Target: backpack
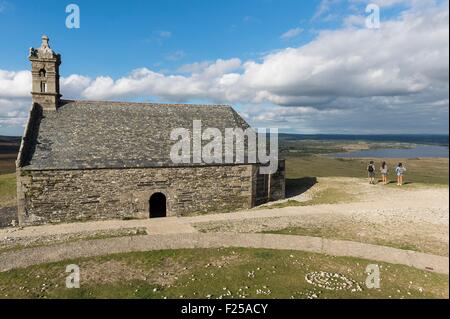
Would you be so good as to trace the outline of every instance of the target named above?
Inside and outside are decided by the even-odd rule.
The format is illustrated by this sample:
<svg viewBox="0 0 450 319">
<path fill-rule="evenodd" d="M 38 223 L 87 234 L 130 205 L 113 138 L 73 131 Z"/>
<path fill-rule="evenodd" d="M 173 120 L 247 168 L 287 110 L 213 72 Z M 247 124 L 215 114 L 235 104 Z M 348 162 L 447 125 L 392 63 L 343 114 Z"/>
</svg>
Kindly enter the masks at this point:
<svg viewBox="0 0 450 319">
<path fill-rule="evenodd" d="M 373 171 L 374 173 L 374 169 L 373 165 L 369 165 L 368 170 L 368 172 L 372 173 Z"/>
</svg>

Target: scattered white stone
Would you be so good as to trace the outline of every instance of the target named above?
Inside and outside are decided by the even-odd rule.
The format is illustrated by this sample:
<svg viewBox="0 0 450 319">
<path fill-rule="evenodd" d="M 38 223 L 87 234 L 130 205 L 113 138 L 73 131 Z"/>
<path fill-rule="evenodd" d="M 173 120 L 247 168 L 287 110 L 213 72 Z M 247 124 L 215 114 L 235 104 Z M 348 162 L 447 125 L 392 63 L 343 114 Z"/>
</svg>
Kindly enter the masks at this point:
<svg viewBox="0 0 450 319">
<path fill-rule="evenodd" d="M 326 272 L 320 271 L 322 272 L 311 272 L 305 275 L 305 279 L 308 283 L 323 289 L 330 290 L 349 290 L 353 292 L 362 291 L 361 287 L 356 281 L 352 280 L 341 274 L 337 273 L 332 273 Z"/>
</svg>

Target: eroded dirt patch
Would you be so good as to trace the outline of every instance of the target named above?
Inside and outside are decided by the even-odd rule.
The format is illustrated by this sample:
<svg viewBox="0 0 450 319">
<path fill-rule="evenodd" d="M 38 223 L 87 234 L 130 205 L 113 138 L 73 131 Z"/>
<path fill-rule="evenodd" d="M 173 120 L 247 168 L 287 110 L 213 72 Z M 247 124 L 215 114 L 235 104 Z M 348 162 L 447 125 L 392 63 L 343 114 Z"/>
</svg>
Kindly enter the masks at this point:
<svg viewBox="0 0 450 319">
<path fill-rule="evenodd" d="M 175 284 L 176 281 L 190 272 L 193 268 L 202 267 L 206 269 L 219 269 L 234 265 L 245 263 L 246 259 L 236 253 L 229 255 L 224 255 L 207 258 L 204 260 L 188 260 L 181 258 L 166 257 L 150 267 L 145 261 L 137 259 L 132 260 L 132 262 L 112 259 L 99 262 L 88 261 L 81 264 L 82 273 L 82 277 L 85 282 L 89 284 L 108 284 L 125 281 L 131 281 L 135 280 L 142 281 L 163 287 L 169 287 Z"/>
</svg>

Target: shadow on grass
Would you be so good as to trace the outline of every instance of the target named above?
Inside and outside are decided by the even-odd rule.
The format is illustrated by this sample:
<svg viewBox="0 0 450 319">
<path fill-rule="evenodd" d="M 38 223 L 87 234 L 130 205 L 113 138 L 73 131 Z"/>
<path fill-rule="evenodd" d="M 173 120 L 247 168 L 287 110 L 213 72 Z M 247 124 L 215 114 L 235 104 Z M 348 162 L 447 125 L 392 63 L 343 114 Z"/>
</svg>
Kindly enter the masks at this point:
<svg viewBox="0 0 450 319">
<path fill-rule="evenodd" d="M 289 198 L 300 195 L 307 191 L 317 183 L 317 178 L 315 177 L 302 177 L 304 178 L 290 179 L 286 179 L 286 198 Z"/>
</svg>

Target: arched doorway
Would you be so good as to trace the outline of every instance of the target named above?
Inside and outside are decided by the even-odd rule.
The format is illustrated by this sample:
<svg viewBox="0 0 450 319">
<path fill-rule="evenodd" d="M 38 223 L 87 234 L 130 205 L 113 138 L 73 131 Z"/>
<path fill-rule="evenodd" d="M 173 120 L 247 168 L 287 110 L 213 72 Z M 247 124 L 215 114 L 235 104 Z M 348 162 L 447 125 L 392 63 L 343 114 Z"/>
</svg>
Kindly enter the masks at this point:
<svg viewBox="0 0 450 319">
<path fill-rule="evenodd" d="M 155 218 L 166 217 L 166 196 L 162 193 L 155 193 L 150 197 L 149 202 L 149 217 L 151 218 Z"/>
</svg>

